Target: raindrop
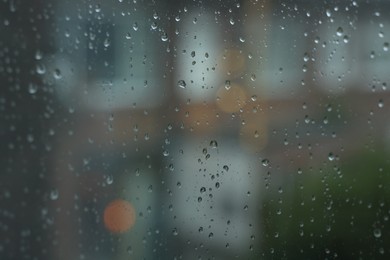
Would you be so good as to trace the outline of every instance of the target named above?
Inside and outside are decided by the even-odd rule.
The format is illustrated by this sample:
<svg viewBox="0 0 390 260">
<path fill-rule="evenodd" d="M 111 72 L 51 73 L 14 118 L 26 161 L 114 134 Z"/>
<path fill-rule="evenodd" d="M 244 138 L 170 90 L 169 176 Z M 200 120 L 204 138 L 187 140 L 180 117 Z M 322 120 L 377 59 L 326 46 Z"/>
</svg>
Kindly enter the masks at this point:
<svg viewBox="0 0 390 260">
<path fill-rule="evenodd" d="M 33 95 L 33 94 L 37 93 L 38 89 L 37 85 L 32 83 L 31 82 L 28 86 L 28 92 Z"/>
<path fill-rule="evenodd" d="M 261 162 L 263 166 L 269 166 L 269 160 L 267 159 L 263 159 Z"/>
<path fill-rule="evenodd" d="M 178 83 L 178 87 L 185 89 L 186 87 L 186 82 L 183 80 L 179 80 Z"/>
<path fill-rule="evenodd" d="M 101 11 L 101 7 L 100 4 L 97 4 L 95 7 L 95 12 L 98 13 Z"/>
<path fill-rule="evenodd" d="M 387 42 L 386 41 L 383 45 L 383 50 L 387 52 L 389 49 L 389 43 Z"/>
<path fill-rule="evenodd" d="M 133 25 L 133 29 L 134 31 L 138 31 L 139 27 L 138 28 L 138 24 L 136 21 Z"/>
<path fill-rule="evenodd" d="M 328 156 L 329 161 L 334 161 L 335 157 L 333 153 L 329 153 Z"/>
<path fill-rule="evenodd" d="M 49 195 L 51 200 L 57 200 L 59 197 L 59 193 L 57 189 L 53 189 L 50 191 L 50 195 Z"/>
<path fill-rule="evenodd" d="M 304 61 L 307 62 L 309 61 L 309 54 L 306 52 L 305 51 L 303 58 Z"/>
<path fill-rule="evenodd" d="M 223 168 L 226 172 L 229 171 L 229 167 L 226 165 L 224 165 Z"/>
<path fill-rule="evenodd" d="M 378 107 L 381 108 L 383 108 L 384 104 L 382 99 L 380 99 L 378 103 Z"/>
<path fill-rule="evenodd" d="M 338 27 L 336 32 L 337 36 L 341 37 L 343 34 L 343 28 L 342 27 Z"/>
<path fill-rule="evenodd" d="M 216 140 L 212 140 L 211 142 L 210 140 L 210 146 L 213 148 L 217 148 L 218 146 L 218 144 Z"/>
<path fill-rule="evenodd" d="M 111 185 L 113 182 L 113 176 L 111 175 L 107 175 L 105 178 L 106 183 L 109 185 Z"/>
<path fill-rule="evenodd" d="M 44 65 L 40 64 L 37 64 L 36 68 L 36 72 L 41 75 L 45 74 L 46 73 L 46 69 Z"/>
<path fill-rule="evenodd" d="M 61 71 L 59 69 L 55 69 L 53 73 L 54 78 L 57 80 L 61 79 L 62 77 Z"/>
<path fill-rule="evenodd" d="M 161 40 L 164 42 L 168 41 L 168 35 L 165 33 L 164 32 L 161 36 Z"/>
<path fill-rule="evenodd" d="M 41 60 L 43 57 L 43 53 L 39 50 L 37 50 L 35 54 L 35 59 L 37 60 Z"/>
<path fill-rule="evenodd" d="M 200 192 L 201 193 L 202 193 L 206 192 L 206 188 L 205 187 L 201 187 Z"/>
<path fill-rule="evenodd" d="M 104 44 L 104 47 L 108 48 L 110 45 L 110 41 L 107 37 L 104 41 L 103 46 Z"/>
<path fill-rule="evenodd" d="M 251 81 L 255 81 L 256 80 L 256 76 L 257 75 L 253 74 L 251 76 Z"/>
<path fill-rule="evenodd" d="M 374 234 L 375 238 L 380 238 L 381 236 L 381 230 L 377 228 L 375 229 L 374 230 Z"/>
<path fill-rule="evenodd" d="M 225 83 L 225 89 L 228 90 L 231 88 L 231 84 L 230 80 L 226 80 Z"/>
</svg>

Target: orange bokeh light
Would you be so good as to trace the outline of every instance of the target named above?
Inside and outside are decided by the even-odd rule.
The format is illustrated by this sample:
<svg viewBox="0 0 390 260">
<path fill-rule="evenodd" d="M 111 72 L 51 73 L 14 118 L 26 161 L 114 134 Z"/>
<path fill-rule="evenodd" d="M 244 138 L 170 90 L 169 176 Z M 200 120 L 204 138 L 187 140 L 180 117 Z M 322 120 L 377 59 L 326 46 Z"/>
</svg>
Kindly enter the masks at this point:
<svg viewBox="0 0 390 260">
<path fill-rule="evenodd" d="M 135 210 L 131 203 L 122 199 L 116 199 L 108 204 L 105 209 L 103 218 L 104 222 L 106 228 L 113 233 L 122 233 L 128 230 L 135 224 L 136 216 Z"/>
</svg>

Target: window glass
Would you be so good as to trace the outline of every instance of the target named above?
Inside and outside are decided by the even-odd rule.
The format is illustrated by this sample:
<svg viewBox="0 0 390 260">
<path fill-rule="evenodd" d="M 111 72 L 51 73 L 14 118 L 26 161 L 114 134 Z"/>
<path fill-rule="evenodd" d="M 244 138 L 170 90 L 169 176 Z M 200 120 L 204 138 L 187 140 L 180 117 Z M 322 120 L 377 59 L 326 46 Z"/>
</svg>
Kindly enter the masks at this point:
<svg viewBox="0 0 390 260">
<path fill-rule="evenodd" d="M 85 0 L 47 1 L 2 0 L 0 4 L 0 157 L 0 259 L 318 259 L 389 259 L 390 176 L 389 43 L 389 5 L 386 0 L 324 1 L 289 0 L 163 1 L 126 0 L 106 1 Z"/>
</svg>

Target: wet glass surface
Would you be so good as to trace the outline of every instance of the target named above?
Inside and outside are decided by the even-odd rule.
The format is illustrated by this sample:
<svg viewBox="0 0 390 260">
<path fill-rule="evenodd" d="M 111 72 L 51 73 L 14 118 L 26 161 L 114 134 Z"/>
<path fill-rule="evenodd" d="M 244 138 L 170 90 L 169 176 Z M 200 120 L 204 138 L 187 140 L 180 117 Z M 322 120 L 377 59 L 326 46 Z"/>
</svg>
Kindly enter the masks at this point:
<svg viewBox="0 0 390 260">
<path fill-rule="evenodd" d="M 357 1 L 125 1 L 31 1 L 5 0 L 0 3 L 0 155 L 0 259 L 389 259 L 390 177 L 389 70 L 390 4 L 383 0 Z"/>
</svg>

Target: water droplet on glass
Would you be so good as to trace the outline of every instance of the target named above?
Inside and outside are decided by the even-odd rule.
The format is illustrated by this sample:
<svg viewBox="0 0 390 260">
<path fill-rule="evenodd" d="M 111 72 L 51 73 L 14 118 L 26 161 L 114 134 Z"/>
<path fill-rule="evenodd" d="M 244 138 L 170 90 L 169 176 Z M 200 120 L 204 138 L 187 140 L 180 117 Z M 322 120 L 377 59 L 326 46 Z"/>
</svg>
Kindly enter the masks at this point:
<svg viewBox="0 0 390 260">
<path fill-rule="evenodd" d="M 306 52 L 305 51 L 303 58 L 304 61 L 307 62 L 309 61 L 309 54 Z"/>
<path fill-rule="evenodd" d="M 212 140 L 211 142 L 210 140 L 210 146 L 215 149 L 216 148 L 218 147 L 218 144 L 216 140 Z"/>
<path fill-rule="evenodd" d="M 161 40 L 164 42 L 168 41 L 168 36 L 165 32 L 163 35 L 162 33 Z"/>
<path fill-rule="evenodd" d="M 155 22 L 154 21 L 151 25 L 151 29 L 154 30 L 158 29 L 157 28 L 157 23 Z"/>
<path fill-rule="evenodd" d="M 42 64 L 37 64 L 36 68 L 36 72 L 41 75 L 45 74 L 46 73 L 46 69 L 44 65 Z"/>
<path fill-rule="evenodd" d="M 378 103 L 378 107 L 381 108 L 383 108 L 384 104 L 382 99 L 380 99 Z"/>
<path fill-rule="evenodd" d="M 59 197 L 59 193 L 57 189 L 53 189 L 50 191 L 50 195 L 49 195 L 51 200 L 57 200 Z"/>
<path fill-rule="evenodd" d="M 256 79 L 256 75 L 255 74 L 251 74 L 251 79 L 250 77 L 251 81 L 255 81 Z"/>
<path fill-rule="evenodd" d="M 263 166 L 269 166 L 270 161 L 267 159 L 263 159 L 261 162 Z"/>
<path fill-rule="evenodd" d="M 179 80 L 177 85 L 179 86 L 177 87 L 184 88 L 182 89 L 186 88 L 186 82 L 183 80 Z"/>
<path fill-rule="evenodd" d="M 389 49 L 389 43 L 387 42 L 386 41 L 383 45 L 383 50 L 387 52 Z"/>
<path fill-rule="evenodd" d="M 341 37 L 343 34 L 343 28 L 342 27 L 338 27 L 336 32 L 337 36 Z"/>
<path fill-rule="evenodd" d="M 99 13 L 101 11 L 101 7 L 100 4 L 97 4 L 95 7 L 95 12 Z"/>
<path fill-rule="evenodd" d="M 36 84 L 30 83 L 28 86 L 28 92 L 31 94 L 35 94 L 38 90 L 38 86 Z"/>
<path fill-rule="evenodd" d="M 329 153 L 328 156 L 329 161 L 334 161 L 335 157 L 333 153 Z"/>
<path fill-rule="evenodd" d="M 113 176 L 111 175 L 107 175 L 105 178 L 106 183 L 109 185 L 111 185 L 113 182 Z"/>
<path fill-rule="evenodd" d="M 110 45 L 110 41 L 107 37 L 104 41 L 103 46 L 104 44 L 104 47 L 108 48 Z"/>
<path fill-rule="evenodd" d="M 226 80 L 225 83 L 225 89 L 228 90 L 231 88 L 231 84 L 230 80 Z"/>
<path fill-rule="evenodd" d="M 133 29 L 134 31 L 138 31 L 139 27 L 138 28 L 138 24 L 136 21 L 133 25 Z"/>
<path fill-rule="evenodd" d="M 377 228 L 375 229 L 374 230 L 374 234 L 375 238 L 380 238 L 381 236 L 381 230 Z"/>
<path fill-rule="evenodd" d="M 223 168 L 225 171 L 229 171 L 229 167 L 226 165 L 224 165 Z"/>
<path fill-rule="evenodd" d="M 202 193 L 206 192 L 206 188 L 205 187 L 201 187 L 200 189 L 200 193 Z"/>
<path fill-rule="evenodd" d="M 43 57 L 43 53 L 39 50 L 37 50 L 35 54 L 35 59 L 37 60 L 41 60 Z"/>
<path fill-rule="evenodd" d="M 55 69 L 53 73 L 54 78 L 58 80 L 62 78 L 62 75 L 60 70 L 59 69 Z"/>
</svg>

